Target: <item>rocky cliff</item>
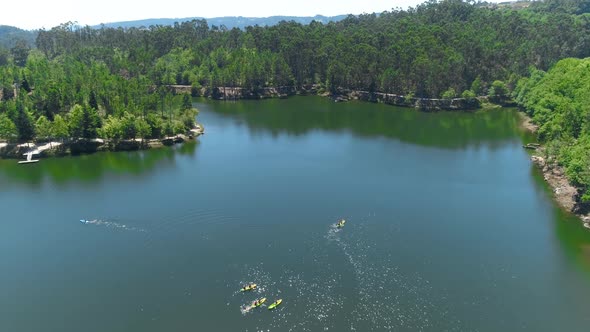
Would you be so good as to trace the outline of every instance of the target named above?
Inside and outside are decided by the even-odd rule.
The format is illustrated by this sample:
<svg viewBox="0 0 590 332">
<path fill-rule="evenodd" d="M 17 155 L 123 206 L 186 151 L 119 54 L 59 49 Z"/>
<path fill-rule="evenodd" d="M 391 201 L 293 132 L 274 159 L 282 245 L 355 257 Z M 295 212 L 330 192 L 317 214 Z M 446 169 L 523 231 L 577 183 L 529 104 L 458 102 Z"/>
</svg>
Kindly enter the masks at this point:
<svg viewBox="0 0 590 332">
<path fill-rule="evenodd" d="M 35 156 L 44 157 L 68 155 L 69 154 L 75 155 L 100 151 L 129 151 L 153 148 L 180 143 L 194 138 L 204 133 L 204 129 L 200 124 L 185 135 L 180 134 L 172 137 L 167 137 L 160 139 L 152 139 L 148 140 L 134 139 L 113 141 L 109 141 L 98 138 L 96 139 L 74 139 L 63 142 L 48 142 L 44 143 L 32 142 L 17 144 L 19 143 L 0 143 L 0 158 L 9 159 L 25 159 L 24 154 L 32 151 L 36 151 Z"/>
<path fill-rule="evenodd" d="M 408 97 L 399 95 L 376 92 L 339 89 L 334 93 L 324 93 L 320 95 L 330 97 L 335 101 L 340 102 L 347 101 L 352 99 L 406 107 L 413 107 L 421 111 L 433 112 L 434 111 L 455 111 L 474 110 L 479 108 L 481 103 L 489 101 L 487 97 L 471 98 L 436 99 Z M 238 87 L 226 87 L 202 88 L 198 90 L 192 89 L 188 86 L 173 85 L 169 87 L 177 93 L 186 93 L 190 92 L 195 96 L 202 96 L 218 100 L 260 99 L 271 98 L 284 98 L 294 95 L 310 95 L 320 94 L 322 90 L 318 85 L 308 85 L 300 87 L 287 86 L 279 87 L 269 87 L 258 89 L 249 89 Z"/>
</svg>

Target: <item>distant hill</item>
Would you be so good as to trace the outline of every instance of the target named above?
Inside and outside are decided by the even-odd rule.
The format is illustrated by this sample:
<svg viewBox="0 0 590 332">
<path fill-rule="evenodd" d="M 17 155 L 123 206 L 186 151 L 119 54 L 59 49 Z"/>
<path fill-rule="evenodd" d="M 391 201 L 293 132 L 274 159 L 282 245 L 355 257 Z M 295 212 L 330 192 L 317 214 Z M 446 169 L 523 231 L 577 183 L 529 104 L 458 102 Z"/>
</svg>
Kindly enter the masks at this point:
<svg viewBox="0 0 590 332">
<path fill-rule="evenodd" d="M 282 21 L 294 21 L 305 25 L 311 23 L 313 20 L 324 23 L 340 21 L 348 16 L 342 15 L 329 17 L 318 15 L 313 17 L 279 16 L 274 16 L 263 18 L 241 17 L 220 17 L 207 19 L 198 17 L 178 18 L 171 18 L 149 19 L 130 21 L 108 23 L 93 26 L 93 28 L 101 28 L 102 26 L 114 28 L 148 27 L 158 25 L 172 25 L 176 22 L 180 23 L 193 20 L 205 19 L 210 27 L 214 25 L 219 27 L 223 25 L 229 29 L 236 27 L 242 29 L 248 26 L 258 25 L 261 26 L 270 26 L 275 25 Z M 30 31 L 11 26 L 0 25 L 0 47 L 9 49 L 13 47 L 17 40 L 25 40 L 30 47 L 35 47 L 35 42 L 38 32 L 36 29 Z"/>
<path fill-rule="evenodd" d="M 12 48 L 15 44 L 17 40 L 25 40 L 29 46 L 33 47 L 34 46 L 37 33 L 36 31 L 29 31 L 20 29 L 12 26 L 0 25 L 0 47 L 8 48 Z"/>
<path fill-rule="evenodd" d="M 308 24 L 315 20 L 324 24 L 332 21 L 334 22 L 339 21 L 347 17 L 347 15 L 342 15 L 329 17 L 318 15 L 311 17 L 281 16 L 274 16 L 262 18 L 242 17 L 243 16 L 233 17 L 201 18 L 201 17 L 174 18 L 169 18 L 149 19 L 130 21 L 107 23 L 93 27 L 99 28 L 103 25 L 106 27 L 119 27 L 126 28 L 143 26 L 148 27 L 152 25 L 172 25 L 176 22 L 180 23 L 188 21 L 205 19 L 210 27 L 214 25 L 219 27 L 223 25 L 229 29 L 236 27 L 242 29 L 248 26 L 252 26 L 256 25 L 263 26 L 270 26 L 278 24 L 281 21 L 294 21 L 303 24 Z"/>
</svg>

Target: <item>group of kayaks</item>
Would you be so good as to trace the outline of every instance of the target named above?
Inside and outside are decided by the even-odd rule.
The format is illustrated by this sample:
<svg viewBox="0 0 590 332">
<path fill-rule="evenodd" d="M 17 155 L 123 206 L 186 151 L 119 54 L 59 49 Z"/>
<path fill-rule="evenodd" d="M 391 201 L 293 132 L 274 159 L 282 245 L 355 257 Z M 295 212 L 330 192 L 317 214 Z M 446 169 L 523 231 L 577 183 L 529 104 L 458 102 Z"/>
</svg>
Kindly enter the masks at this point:
<svg viewBox="0 0 590 332">
<path fill-rule="evenodd" d="M 239 292 L 246 292 L 255 290 L 258 286 L 254 283 L 249 283 L 241 288 Z M 267 299 L 263 297 L 252 302 L 251 308 L 254 308 L 262 306 L 265 303 Z M 269 311 L 274 309 L 282 303 L 282 299 L 279 299 L 274 302 L 268 306 Z M 346 219 L 342 219 L 337 222 L 335 226 L 338 228 L 343 228 L 346 222 Z"/>
<path fill-rule="evenodd" d="M 257 288 L 257 284 L 253 283 L 250 283 L 240 289 L 240 292 L 245 292 L 254 290 Z M 265 303 L 267 299 L 265 298 L 261 298 L 256 300 L 252 303 L 252 308 L 260 307 L 261 305 Z M 274 302 L 268 306 L 268 309 L 271 310 L 275 309 L 276 307 L 282 303 L 282 299 L 279 299 Z"/>
<path fill-rule="evenodd" d="M 276 307 L 282 303 L 282 299 L 279 299 L 277 300 L 268 306 L 268 309 L 271 310 L 275 309 Z M 253 302 L 253 307 L 258 307 L 262 305 L 262 304 L 266 302 L 266 298 L 262 298 Z"/>
</svg>

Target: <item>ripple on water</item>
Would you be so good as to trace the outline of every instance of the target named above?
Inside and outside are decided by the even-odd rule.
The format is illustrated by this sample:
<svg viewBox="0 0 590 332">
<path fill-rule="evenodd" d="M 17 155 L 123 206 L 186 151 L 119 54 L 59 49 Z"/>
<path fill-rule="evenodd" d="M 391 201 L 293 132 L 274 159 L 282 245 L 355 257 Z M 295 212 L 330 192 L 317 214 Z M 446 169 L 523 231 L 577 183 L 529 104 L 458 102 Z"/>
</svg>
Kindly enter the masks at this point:
<svg viewBox="0 0 590 332">
<path fill-rule="evenodd" d="M 148 246 L 158 238 L 178 234 L 179 232 L 189 234 L 185 232 L 190 229 L 192 234 L 196 233 L 202 240 L 209 240 L 209 232 L 212 228 L 238 222 L 238 218 L 226 214 L 220 210 L 214 209 L 207 209 L 193 208 L 195 209 L 183 210 L 176 214 L 172 214 L 156 220 L 151 220 L 150 233 L 147 243 Z M 196 226 L 206 226 L 204 227 L 194 227 Z"/>
<path fill-rule="evenodd" d="M 342 307 L 345 298 L 333 292 L 337 281 L 333 279 L 325 280 L 316 276 L 307 280 L 303 273 L 299 273 L 286 269 L 276 276 L 272 276 L 265 269 L 263 264 L 246 267 L 246 279 L 236 281 L 227 286 L 240 285 L 253 281 L 259 285 L 258 289 L 250 294 L 239 292 L 233 292 L 232 297 L 238 297 L 240 312 L 244 315 L 251 315 L 259 311 L 250 308 L 251 303 L 256 299 L 266 296 L 268 304 L 279 298 L 283 298 L 283 303 L 274 310 L 263 315 L 255 315 L 257 325 L 256 330 L 287 331 L 316 331 L 318 326 L 330 326 L 329 320 L 334 318 L 337 314 L 337 309 Z"/>
<path fill-rule="evenodd" d="M 356 303 L 349 318 L 350 326 L 352 330 L 401 330 L 416 331 L 435 330 L 434 322 L 440 323 L 440 320 L 453 321 L 443 302 L 443 298 L 437 299 L 429 282 L 417 273 L 400 270 L 390 256 L 383 257 L 383 253 L 378 252 L 374 241 L 366 233 L 370 226 L 370 217 L 364 220 L 348 227 L 353 229 L 345 236 L 329 230 L 326 236 L 329 242 L 335 243 L 340 249 L 353 269 L 358 286 Z M 447 330 L 460 330 L 458 322 L 454 321 Z"/>
<path fill-rule="evenodd" d="M 245 315 L 249 315 L 256 326 L 256 330 L 283 331 L 307 331 L 328 330 L 345 327 L 352 331 L 461 331 L 461 322 L 453 319 L 448 311 L 443 298 L 438 297 L 427 280 L 415 272 L 401 270 L 395 263 L 391 255 L 384 255 L 369 233 L 372 229 L 371 219 L 367 217 L 342 229 L 330 226 L 323 236 L 306 240 L 305 244 L 314 255 L 309 264 L 314 266 L 301 272 L 285 269 L 271 275 L 262 263 L 244 266 L 240 275 L 245 277 L 239 280 L 235 280 L 227 287 L 237 287 L 249 282 L 256 282 L 260 288 L 248 295 L 237 292 L 231 296 L 238 296 L 242 309 L 257 298 L 266 297 L 269 304 L 277 298 L 284 298 L 284 303 L 270 314 L 252 314 L 261 310 L 239 310 Z M 343 253 L 343 263 L 334 262 L 334 253 Z M 352 287 L 351 291 L 342 292 L 344 287 Z M 334 245 L 338 248 L 335 252 L 328 248 Z M 354 280 L 354 284 L 349 285 L 347 280 Z M 350 278 L 346 278 L 346 273 L 351 273 Z M 343 267 L 342 264 L 349 265 L 349 269 Z"/>
<path fill-rule="evenodd" d="M 115 221 L 114 222 L 115 218 L 108 218 L 100 219 L 96 219 L 80 220 L 80 222 L 86 225 L 90 225 L 103 227 L 108 228 L 128 231 L 141 232 L 148 232 L 145 229 L 137 227 L 131 226 L 127 224 L 120 221 Z"/>
</svg>

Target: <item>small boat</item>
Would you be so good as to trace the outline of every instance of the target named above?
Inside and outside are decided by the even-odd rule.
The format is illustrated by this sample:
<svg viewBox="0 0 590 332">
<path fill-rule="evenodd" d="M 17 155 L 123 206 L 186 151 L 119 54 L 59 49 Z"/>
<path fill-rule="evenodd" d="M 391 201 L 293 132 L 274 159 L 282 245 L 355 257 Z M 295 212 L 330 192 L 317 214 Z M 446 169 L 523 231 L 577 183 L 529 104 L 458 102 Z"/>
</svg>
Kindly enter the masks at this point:
<svg viewBox="0 0 590 332">
<path fill-rule="evenodd" d="M 340 220 L 336 225 L 336 227 L 340 228 L 344 227 L 344 226 L 346 222 L 344 219 Z"/>
<path fill-rule="evenodd" d="M 23 161 L 19 161 L 18 163 L 20 164 L 24 164 L 35 163 L 39 162 L 39 160 L 34 160 L 33 161 L 32 156 L 40 153 L 37 151 L 32 151 L 24 154 L 25 155 L 27 156 L 27 159 Z"/>
<path fill-rule="evenodd" d="M 39 162 L 39 160 L 35 160 L 31 159 L 32 160 L 19 161 L 18 164 L 26 164 L 35 163 Z"/>
<path fill-rule="evenodd" d="M 89 222 L 89 221 L 84 219 L 80 219 L 80 222 L 84 224 L 90 223 Z"/>
<path fill-rule="evenodd" d="M 262 305 L 266 300 L 266 298 L 262 298 L 262 299 L 257 300 L 252 303 L 253 307 L 258 307 Z"/>
<path fill-rule="evenodd" d="M 278 300 L 274 302 L 270 305 L 269 305 L 268 309 L 271 310 L 275 308 L 282 303 L 282 299 L 278 299 Z"/>
<path fill-rule="evenodd" d="M 257 285 L 253 283 L 248 285 L 240 289 L 241 293 L 242 292 L 253 290 L 257 288 Z"/>
<path fill-rule="evenodd" d="M 527 149 L 536 150 L 540 148 L 542 146 L 538 143 L 528 143 L 524 145 L 523 144 L 523 148 Z"/>
</svg>

